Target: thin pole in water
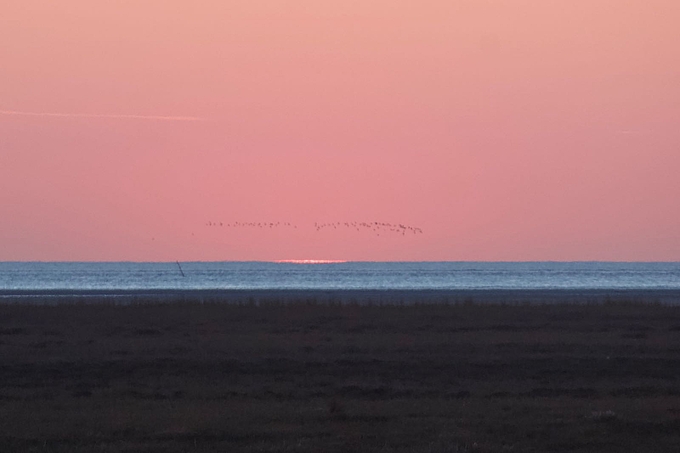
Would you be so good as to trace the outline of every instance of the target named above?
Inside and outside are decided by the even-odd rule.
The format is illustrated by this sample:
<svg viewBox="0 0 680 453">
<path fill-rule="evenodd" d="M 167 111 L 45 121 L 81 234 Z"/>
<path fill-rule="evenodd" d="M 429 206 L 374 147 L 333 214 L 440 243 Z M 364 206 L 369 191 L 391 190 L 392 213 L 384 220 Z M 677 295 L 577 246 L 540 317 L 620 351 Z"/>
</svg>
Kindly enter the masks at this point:
<svg viewBox="0 0 680 453">
<path fill-rule="evenodd" d="M 176 261 L 177 264 L 179 269 L 182 276 L 183 277 L 185 277 L 185 275 L 183 271 L 179 262 L 180 261 Z"/>
</svg>

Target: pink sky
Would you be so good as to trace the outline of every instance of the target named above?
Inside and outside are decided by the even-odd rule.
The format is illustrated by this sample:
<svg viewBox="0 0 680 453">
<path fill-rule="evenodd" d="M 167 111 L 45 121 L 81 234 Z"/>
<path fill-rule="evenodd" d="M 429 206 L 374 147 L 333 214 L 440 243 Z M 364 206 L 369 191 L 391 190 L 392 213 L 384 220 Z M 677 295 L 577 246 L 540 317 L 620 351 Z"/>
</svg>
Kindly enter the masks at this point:
<svg viewBox="0 0 680 453">
<path fill-rule="evenodd" d="M 5 0 L 0 7 L 0 260 L 270 260 L 293 259 L 412 260 L 680 260 L 680 2 L 676 0 L 303 0 L 224 0 L 194 2 L 165 0 L 60 1 Z M 376 235 L 350 230 L 316 231 L 313 223 L 338 221 L 405 223 L 422 228 L 423 235 Z M 294 222 L 298 229 L 209 228 L 207 222 Z"/>
</svg>

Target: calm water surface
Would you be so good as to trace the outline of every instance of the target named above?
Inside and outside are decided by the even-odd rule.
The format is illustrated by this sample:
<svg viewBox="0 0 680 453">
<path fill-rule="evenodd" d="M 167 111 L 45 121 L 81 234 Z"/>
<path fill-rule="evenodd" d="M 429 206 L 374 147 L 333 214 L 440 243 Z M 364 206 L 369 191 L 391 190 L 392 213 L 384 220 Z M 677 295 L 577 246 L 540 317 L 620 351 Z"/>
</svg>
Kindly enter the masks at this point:
<svg viewBox="0 0 680 453">
<path fill-rule="evenodd" d="M 480 289 L 517 290 L 548 289 L 680 289 L 680 263 L 614 263 L 592 262 L 562 263 L 551 262 L 513 263 L 467 262 L 356 262 L 325 264 L 306 264 L 255 262 L 180 262 L 184 277 L 176 263 L 106 263 L 0 262 L 0 291 L 25 290 L 124 290 L 165 289 L 174 290 L 251 289 L 275 289 L 422 290 L 433 289 L 456 290 Z"/>
</svg>

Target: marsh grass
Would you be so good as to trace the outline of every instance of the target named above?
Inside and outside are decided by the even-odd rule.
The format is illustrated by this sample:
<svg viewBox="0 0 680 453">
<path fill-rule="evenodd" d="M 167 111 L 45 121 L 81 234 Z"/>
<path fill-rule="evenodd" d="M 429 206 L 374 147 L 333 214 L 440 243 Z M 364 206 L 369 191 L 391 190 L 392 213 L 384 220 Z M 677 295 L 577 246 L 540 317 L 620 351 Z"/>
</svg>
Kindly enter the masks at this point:
<svg viewBox="0 0 680 453">
<path fill-rule="evenodd" d="M 466 301 L 456 304 L 360 304 L 306 300 L 296 303 L 274 299 L 252 303 L 228 304 L 186 300 L 170 304 L 143 300 L 130 304 L 0 305 L 0 452 L 244 451 L 495 452 L 675 451 L 680 442 L 680 309 L 670 306 L 611 301 L 600 304 L 488 304 Z"/>
</svg>

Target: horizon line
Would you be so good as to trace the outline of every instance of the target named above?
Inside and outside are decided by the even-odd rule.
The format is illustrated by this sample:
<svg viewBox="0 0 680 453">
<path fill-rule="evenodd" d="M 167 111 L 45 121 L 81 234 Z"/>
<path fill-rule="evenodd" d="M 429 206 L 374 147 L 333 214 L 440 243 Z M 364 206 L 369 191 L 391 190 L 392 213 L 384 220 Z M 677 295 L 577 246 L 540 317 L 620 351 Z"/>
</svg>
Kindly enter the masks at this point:
<svg viewBox="0 0 680 453">
<path fill-rule="evenodd" d="M 274 264 L 281 263 L 298 263 L 306 261 L 320 263 L 488 263 L 505 264 L 522 263 L 526 264 L 535 263 L 556 263 L 560 264 L 581 263 L 596 263 L 635 264 L 639 263 L 654 264 L 680 264 L 680 260 L 553 260 L 451 260 L 338 260 L 278 260 L 253 259 L 249 260 L 172 260 L 168 261 L 114 260 L 0 260 L 0 263 L 129 263 L 174 264 L 179 261 L 181 263 L 270 263 Z"/>
</svg>

